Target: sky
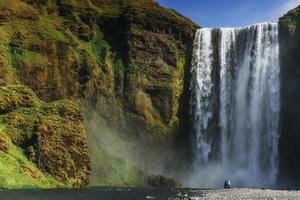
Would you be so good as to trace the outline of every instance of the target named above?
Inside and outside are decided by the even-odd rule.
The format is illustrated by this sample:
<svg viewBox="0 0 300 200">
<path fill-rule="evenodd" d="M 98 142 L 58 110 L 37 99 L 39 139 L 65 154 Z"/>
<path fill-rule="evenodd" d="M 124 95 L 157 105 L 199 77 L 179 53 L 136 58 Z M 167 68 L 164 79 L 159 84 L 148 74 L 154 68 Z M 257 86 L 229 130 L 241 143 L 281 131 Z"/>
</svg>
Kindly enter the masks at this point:
<svg viewBox="0 0 300 200">
<path fill-rule="evenodd" d="M 203 27 L 234 27 L 245 26 L 261 22 L 265 22 L 270 21 L 275 22 L 284 14 L 289 10 L 300 5 L 300 0 L 157 0 L 162 6 L 174 9 L 183 15 L 191 19 L 198 24 Z"/>
</svg>

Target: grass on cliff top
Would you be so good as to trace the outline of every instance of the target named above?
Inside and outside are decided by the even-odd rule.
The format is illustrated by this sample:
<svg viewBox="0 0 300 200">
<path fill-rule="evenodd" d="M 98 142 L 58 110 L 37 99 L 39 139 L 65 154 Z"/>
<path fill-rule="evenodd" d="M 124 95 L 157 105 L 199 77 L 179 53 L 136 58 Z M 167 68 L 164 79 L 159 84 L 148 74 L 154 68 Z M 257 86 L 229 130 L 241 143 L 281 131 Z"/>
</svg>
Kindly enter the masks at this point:
<svg viewBox="0 0 300 200">
<path fill-rule="evenodd" d="M 0 150 L 0 188 L 10 189 L 31 188 L 49 188 L 68 187 L 51 177 L 42 173 L 33 163 L 28 160 L 23 150 L 20 148 L 12 144 L 12 143 L 5 133 L 5 125 L 0 123 L 0 142 L 2 145 L 4 140 L 9 147 L 8 154 Z"/>
<path fill-rule="evenodd" d="M 300 6 L 298 6 L 298 7 L 291 10 L 285 15 L 281 18 L 280 19 L 280 23 L 288 28 L 288 31 L 292 34 L 294 34 L 296 29 L 297 24 L 297 20 L 295 19 L 299 18 L 300 12 Z"/>
</svg>

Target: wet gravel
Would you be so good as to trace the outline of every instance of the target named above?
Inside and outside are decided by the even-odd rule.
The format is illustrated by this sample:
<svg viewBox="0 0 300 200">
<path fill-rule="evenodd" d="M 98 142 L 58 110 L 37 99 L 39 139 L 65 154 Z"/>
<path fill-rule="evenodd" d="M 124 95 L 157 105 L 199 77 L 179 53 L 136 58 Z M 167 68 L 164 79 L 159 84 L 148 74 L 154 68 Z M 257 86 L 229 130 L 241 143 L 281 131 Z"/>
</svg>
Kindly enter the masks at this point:
<svg viewBox="0 0 300 200">
<path fill-rule="evenodd" d="M 196 190 L 182 191 L 178 191 L 178 192 L 175 197 L 171 197 L 167 199 L 169 200 L 300 200 L 300 191 L 277 190 L 257 189 L 219 189 L 217 190 Z"/>
</svg>

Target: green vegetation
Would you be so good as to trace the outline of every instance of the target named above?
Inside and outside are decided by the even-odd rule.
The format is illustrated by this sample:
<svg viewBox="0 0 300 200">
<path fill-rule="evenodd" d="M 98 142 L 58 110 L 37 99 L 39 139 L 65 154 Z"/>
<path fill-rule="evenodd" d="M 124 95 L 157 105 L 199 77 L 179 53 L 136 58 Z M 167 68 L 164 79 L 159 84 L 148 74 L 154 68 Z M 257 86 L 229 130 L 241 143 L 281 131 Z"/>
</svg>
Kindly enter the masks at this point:
<svg viewBox="0 0 300 200">
<path fill-rule="evenodd" d="M 178 50 L 175 44 L 167 41 L 166 43 L 168 50 L 172 53 L 177 55 L 178 54 Z"/>
<path fill-rule="evenodd" d="M 146 186 L 148 185 L 146 181 L 147 176 L 130 158 L 134 152 L 133 153 L 134 146 L 131 142 L 121 139 L 116 133 L 109 129 L 101 116 L 96 115 L 92 117 L 92 119 L 87 121 L 86 125 L 88 132 L 89 148 L 92 155 L 92 164 L 93 168 L 90 186 L 110 186 L 123 187 Z M 116 144 L 118 145 L 111 145 Z"/>
<path fill-rule="evenodd" d="M 31 67 L 29 66 L 36 67 L 46 67 L 48 64 L 48 58 L 40 53 L 38 53 L 26 50 L 27 49 L 16 48 L 12 49 L 11 47 L 10 53 L 12 62 L 12 66 L 14 67 L 18 66 L 19 67 Z"/>
<path fill-rule="evenodd" d="M 110 127 L 115 127 L 119 130 L 127 130 L 134 139 L 137 134 L 146 139 L 164 137 L 167 130 L 172 129 L 178 124 L 177 111 L 179 98 L 182 92 L 182 82 L 185 60 L 178 59 L 187 49 L 186 41 L 190 41 L 195 31 L 195 24 L 174 11 L 160 7 L 155 1 L 143 0 L 126 0 L 122 1 L 106 0 L 97 1 L 85 0 L 69 0 L 61 1 L 39 0 L 30 1 L 20 0 L 0 0 L 0 85 L 5 87 L 0 87 L 0 130 L 4 140 L 0 144 L 1 156 L 0 187 L 14 188 L 21 187 L 83 187 L 89 183 L 91 169 L 89 153 L 87 149 L 86 137 L 80 109 L 73 103 L 84 98 Z M 133 163 L 122 155 L 106 147 L 122 145 L 123 140 L 119 139 L 104 146 L 96 144 L 101 147 L 93 152 L 96 157 L 92 167 L 97 175 L 97 179 L 92 178 L 91 185 L 136 186 L 147 186 L 147 174 L 140 169 L 139 163 Z"/>
<path fill-rule="evenodd" d="M 0 131 L 5 131 L 5 125 L 0 123 Z"/>
<path fill-rule="evenodd" d="M 300 17 L 300 6 L 297 7 L 297 8 L 290 10 L 287 14 L 282 17 L 281 17 L 279 22 L 281 25 L 282 26 L 287 28 L 291 35 L 293 35 L 295 33 L 297 24 L 298 22 L 297 18 L 298 20 Z"/>
<path fill-rule="evenodd" d="M 46 104 L 38 99 L 31 89 L 19 85 L 10 85 L 12 86 L 0 87 L 0 168 L 0 187 L 9 188 L 31 188 L 78 187 L 82 187 L 88 183 L 89 175 L 90 158 L 88 152 L 86 134 L 82 122 L 82 117 L 77 103 L 69 100 L 62 100 Z"/>
<path fill-rule="evenodd" d="M 297 21 L 293 20 L 290 18 L 284 18 L 281 22 L 286 26 L 291 34 L 293 34 L 295 31 L 297 23 Z"/>
<path fill-rule="evenodd" d="M 118 58 L 114 60 L 114 65 L 115 75 L 119 76 L 119 77 L 123 78 L 124 74 L 124 66 L 122 60 L 119 58 Z"/>
<path fill-rule="evenodd" d="M 59 32 L 60 21 L 57 21 L 57 18 L 53 16 L 41 16 L 39 19 L 38 24 L 32 27 L 35 29 L 31 30 L 35 32 L 42 38 L 40 39 L 49 40 L 54 40 L 64 42 L 66 42 L 66 38 L 62 31 L 60 30 Z"/>
<path fill-rule="evenodd" d="M 6 134 L 5 129 L 3 124 L 0 124 L 0 188 L 7 188 L 11 189 L 18 188 L 51 188 L 66 187 L 70 187 L 70 185 L 66 185 L 56 180 L 49 175 L 47 175 L 39 170 L 36 165 L 29 161 L 23 149 L 14 145 Z M 7 153 L 3 151 L 3 148 L 4 142 L 8 149 Z"/>
<path fill-rule="evenodd" d="M 104 64 L 106 59 L 107 53 L 109 49 L 107 42 L 101 37 L 103 37 L 99 32 L 93 39 L 91 44 L 93 53 L 95 56 L 98 62 L 103 65 Z"/>
<path fill-rule="evenodd" d="M 138 187 L 147 186 L 146 181 L 146 175 L 142 170 L 135 166 L 130 162 L 116 156 L 111 155 L 104 150 L 100 151 L 98 149 L 95 160 L 99 161 L 99 165 L 96 170 L 100 170 L 102 171 L 94 172 L 96 177 L 91 181 L 90 186 L 105 186 L 128 187 L 133 186 Z"/>
</svg>

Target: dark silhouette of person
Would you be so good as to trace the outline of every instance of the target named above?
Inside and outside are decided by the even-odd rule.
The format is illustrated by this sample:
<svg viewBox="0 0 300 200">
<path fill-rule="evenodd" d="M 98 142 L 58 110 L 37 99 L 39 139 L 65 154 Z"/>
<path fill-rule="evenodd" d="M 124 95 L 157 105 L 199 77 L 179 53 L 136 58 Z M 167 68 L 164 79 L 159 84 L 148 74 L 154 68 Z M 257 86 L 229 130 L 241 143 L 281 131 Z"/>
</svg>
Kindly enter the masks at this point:
<svg viewBox="0 0 300 200">
<path fill-rule="evenodd" d="M 231 185 L 230 180 L 225 180 L 224 185 L 224 189 L 230 189 L 231 187 Z"/>
</svg>

